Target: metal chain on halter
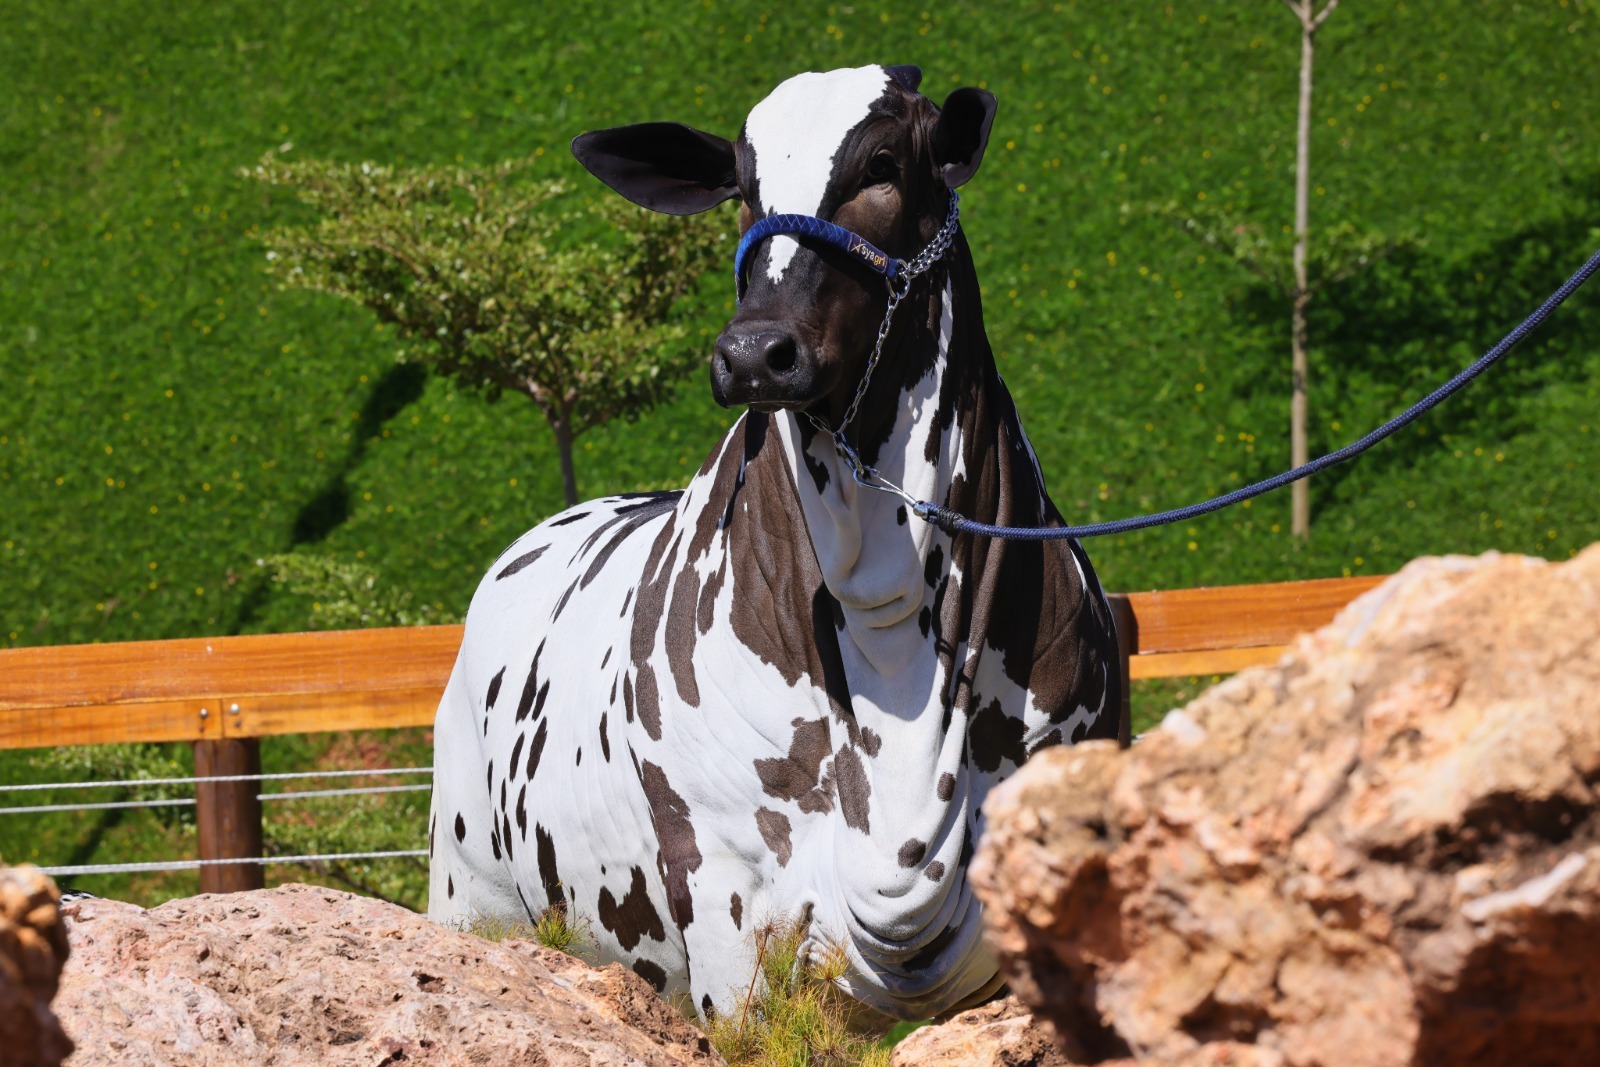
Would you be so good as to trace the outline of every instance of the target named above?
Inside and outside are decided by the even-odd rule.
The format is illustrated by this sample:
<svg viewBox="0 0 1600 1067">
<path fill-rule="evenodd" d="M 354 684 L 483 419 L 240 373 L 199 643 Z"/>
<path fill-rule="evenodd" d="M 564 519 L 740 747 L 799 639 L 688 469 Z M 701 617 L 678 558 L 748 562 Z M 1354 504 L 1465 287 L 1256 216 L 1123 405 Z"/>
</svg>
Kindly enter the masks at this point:
<svg viewBox="0 0 1600 1067">
<path fill-rule="evenodd" d="M 829 427 L 823 419 L 809 412 L 805 415 L 820 431 L 830 436 L 838 452 L 851 468 L 855 481 L 864 487 L 890 492 L 914 504 L 918 502 L 862 461 L 858 453 L 845 439 L 845 431 L 855 417 L 865 397 L 891 327 L 894 313 L 899 303 L 906 297 L 915 278 L 927 272 L 951 248 L 959 223 L 959 198 L 952 188 L 947 217 L 942 227 L 929 244 L 911 260 L 902 262 L 893 275 L 886 278 L 889 293 L 885 315 L 879 328 L 869 360 L 853 398 L 837 428 Z M 873 479 L 884 484 L 873 485 Z"/>
</svg>

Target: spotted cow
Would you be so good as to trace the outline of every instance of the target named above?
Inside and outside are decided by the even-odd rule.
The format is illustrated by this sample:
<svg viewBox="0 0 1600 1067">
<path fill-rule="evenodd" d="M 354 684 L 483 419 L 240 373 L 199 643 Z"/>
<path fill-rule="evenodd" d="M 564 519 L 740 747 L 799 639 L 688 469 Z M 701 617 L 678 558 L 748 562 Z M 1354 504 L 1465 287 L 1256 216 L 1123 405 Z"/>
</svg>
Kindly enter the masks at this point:
<svg viewBox="0 0 1600 1067">
<path fill-rule="evenodd" d="M 717 402 L 746 408 L 683 491 L 612 496 L 577 506 L 533 528 L 492 565 L 472 600 L 463 645 L 437 714 L 429 914 L 446 922 L 480 913 L 524 919 L 558 906 L 589 919 L 601 951 L 707 1015 L 736 1003 L 751 977 L 753 925 L 778 916 L 809 921 L 808 946 L 843 945 L 851 967 L 841 982 L 852 995 L 895 1018 L 920 1018 L 985 999 L 1000 983 L 980 938 L 979 906 L 964 880 L 987 792 L 1042 746 L 1116 734 L 1119 687 L 1110 610 L 1079 544 L 1005 542 L 944 534 L 886 494 L 863 489 L 808 413 L 836 425 L 859 382 L 886 304 L 883 280 L 832 248 L 780 235 L 759 246 L 742 303 L 718 339 L 710 373 Z M 586 133 L 573 143 L 580 162 L 620 194 L 655 210 L 685 215 L 738 199 L 742 230 L 770 213 L 796 212 L 833 220 L 900 258 L 920 251 L 941 227 L 952 191 L 978 170 L 994 115 L 994 97 L 980 89 L 956 89 L 940 108 L 919 93 L 917 68 L 872 66 L 792 77 L 753 108 L 736 142 L 668 122 Z M 989 522 L 1027 525 L 1060 522 L 986 338 L 971 252 L 959 233 L 948 253 L 910 287 L 850 433 L 863 458 L 912 493 Z"/>
</svg>

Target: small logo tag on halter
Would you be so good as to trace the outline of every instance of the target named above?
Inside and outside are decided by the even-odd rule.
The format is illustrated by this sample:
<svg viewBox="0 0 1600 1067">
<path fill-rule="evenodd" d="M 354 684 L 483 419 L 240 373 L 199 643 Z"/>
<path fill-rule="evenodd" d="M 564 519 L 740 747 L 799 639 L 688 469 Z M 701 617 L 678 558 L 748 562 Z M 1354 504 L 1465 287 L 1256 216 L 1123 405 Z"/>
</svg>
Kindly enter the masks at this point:
<svg viewBox="0 0 1600 1067">
<path fill-rule="evenodd" d="M 886 255 L 869 244 L 863 239 L 857 237 L 855 243 L 850 246 L 849 251 L 859 257 L 879 271 L 885 268 L 888 260 Z"/>
</svg>

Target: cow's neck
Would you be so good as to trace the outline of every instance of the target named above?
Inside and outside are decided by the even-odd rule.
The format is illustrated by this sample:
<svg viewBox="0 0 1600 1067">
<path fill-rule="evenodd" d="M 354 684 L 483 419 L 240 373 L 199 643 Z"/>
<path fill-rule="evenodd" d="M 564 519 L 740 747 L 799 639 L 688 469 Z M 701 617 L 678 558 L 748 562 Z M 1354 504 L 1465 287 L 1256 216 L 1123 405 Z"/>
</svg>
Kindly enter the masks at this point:
<svg viewBox="0 0 1600 1067">
<path fill-rule="evenodd" d="M 848 433 L 866 461 L 916 499 L 937 501 L 986 522 L 1014 519 L 1007 501 L 1016 494 L 996 490 L 1020 474 L 995 445 L 1001 435 L 998 423 L 1012 418 L 1013 407 L 998 376 L 983 327 L 977 284 L 966 243 L 958 240 L 938 269 L 916 282 L 913 292 L 896 313 L 898 320 L 860 416 Z M 949 538 L 907 513 L 900 497 L 858 486 L 827 435 L 813 429 L 804 419 L 788 412 L 777 421 L 824 583 L 841 607 L 848 635 L 877 674 L 894 678 L 928 649 L 927 620 L 918 617 L 933 601 L 932 570 L 949 567 Z M 1023 510 L 1036 516 L 1036 503 Z"/>
</svg>

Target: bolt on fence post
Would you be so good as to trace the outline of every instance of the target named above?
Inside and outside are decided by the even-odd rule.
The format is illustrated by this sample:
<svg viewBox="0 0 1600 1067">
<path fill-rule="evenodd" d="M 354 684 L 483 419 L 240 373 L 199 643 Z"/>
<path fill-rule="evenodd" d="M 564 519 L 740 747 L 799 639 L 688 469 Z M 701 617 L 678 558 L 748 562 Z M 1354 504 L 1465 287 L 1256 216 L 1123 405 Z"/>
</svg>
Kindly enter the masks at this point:
<svg viewBox="0 0 1600 1067">
<path fill-rule="evenodd" d="M 257 779 L 237 782 L 196 783 L 199 852 L 201 860 L 260 857 L 263 853 L 262 805 L 259 796 L 262 783 Z M 193 742 L 196 778 L 261 774 L 260 741 L 255 738 L 227 738 Z M 201 866 L 200 892 L 222 893 L 264 888 L 264 866 L 259 864 L 224 864 Z"/>
</svg>

